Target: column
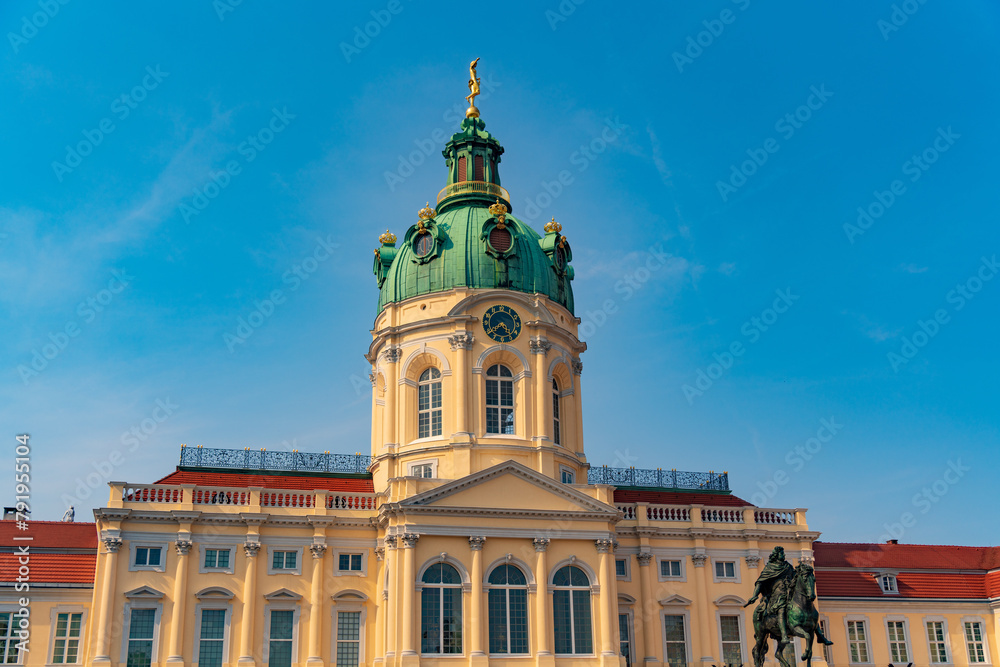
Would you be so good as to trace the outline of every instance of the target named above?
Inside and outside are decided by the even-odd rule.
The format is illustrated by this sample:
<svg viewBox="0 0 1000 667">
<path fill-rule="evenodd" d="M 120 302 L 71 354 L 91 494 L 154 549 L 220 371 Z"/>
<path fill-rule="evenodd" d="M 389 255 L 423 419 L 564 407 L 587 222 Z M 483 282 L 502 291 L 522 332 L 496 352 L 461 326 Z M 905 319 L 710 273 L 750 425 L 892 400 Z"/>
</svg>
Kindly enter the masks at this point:
<svg viewBox="0 0 1000 667">
<path fill-rule="evenodd" d="M 414 624 L 415 611 L 414 606 L 415 578 L 415 548 L 419 535 L 412 533 L 402 534 L 403 548 L 402 609 L 402 626 L 401 630 L 402 650 L 400 663 L 403 667 L 419 664 L 419 655 L 416 650 Z"/>
<path fill-rule="evenodd" d="M 239 664 L 244 667 L 255 664 L 255 659 L 253 653 L 253 630 L 255 618 L 256 582 L 257 557 L 260 547 L 259 541 L 246 541 L 244 545 L 244 551 L 247 559 L 247 563 L 243 591 L 243 609 L 241 623 Z"/>
<path fill-rule="evenodd" d="M 385 575 L 385 546 L 375 548 L 377 563 L 375 579 L 376 584 L 375 589 L 376 618 L 375 637 L 375 654 L 373 660 L 374 665 L 382 665 L 385 661 L 385 655 L 386 649 L 385 638 L 386 592 L 383 587 Z"/>
<path fill-rule="evenodd" d="M 173 599 L 168 646 L 168 656 L 166 662 L 183 665 L 184 659 L 182 654 L 183 630 L 187 593 L 187 584 L 189 560 L 189 553 L 193 543 L 189 540 L 179 537 L 175 542 L 176 552 L 178 556 L 174 584 Z"/>
<path fill-rule="evenodd" d="M 616 581 L 613 564 L 613 556 L 614 542 L 610 539 L 599 539 L 594 542 L 600 556 L 599 563 L 601 626 L 601 661 L 602 665 L 618 664 L 617 636 L 617 602 L 613 597 L 616 591 Z"/>
<path fill-rule="evenodd" d="M 102 541 L 106 550 L 104 557 L 104 575 L 101 599 L 101 607 L 97 612 L 97 625 L 96 644 L 93 663 L 110 663 L 108 628 L 114 604 L 113 594 L 116 577 L 117 555 L 123 541 L 117 537 L 104 537 Z"/>
<path fill-rule="evenodd" d="M 537 654 L 538 658 L 537 663 L 539 667 L 553 666 L 555 664 L 552 649 L 552 638 L 548 612 L 549 605 L 548 584 L 547 549 L 550 543 L 550 538 L 535 538 L 533 542 L 536 553 L 536 561 L 534 574 L 536 582 L 536 600 L 535 621 Z"/>
<path fill-rule="evenodd" d="M 716 659 L 712 656 L 713 648 L 711 629 L 713 625 L 711 609 L 711 604 L 708 599 L 707 569 L 705 565 L 708 556 L 703 553 L 696 553 L 692 558 L 697 599 L 693 606 L 697 611 L 698 619 L 692 619 L 692 624 L 696 623 L 699 627 L 698 632 L 700 646 L 699 650 L 701 654 L 700 659 L 703 665 L 711 665 Z M 700 508 L 693 508 L 691 513 L 700 512 Z"/>
<path fill-rule="evenodd" d="M 659 636 L 659 615 L 655 606 L 656 602 L 652 592 L 650 565 L 653 560 L 652 553 L 640 553 L 637 557 L 640 575 L 639 617 L 642 625 L 643 637 L 643 651 L 644 655 L 643 662 L 649 666 L 659 661 L 656 656 L 657 651 L 655 639 Z"/>
<path fill-rule="evenodd" d="M 534 368 L 535 391 L 534 440 L 547 440 L 549 445 L 553 439 L 551 407 L 551 384 L 547 379 L 547 353 L 552 345 L 545 339 L 540 337 L 529 342 L 530 350 L 533 356 Z"/>
<path fill-rule="evenodd" d="M 396 406 L 399 390 L 397 374 L 398 370 L 397 363 L 401 355 L 401 350 L 397 347 L 388 347 L 385 353 L 386 364 L 386 386 L 383 433 L 384 444 L 394 444 L 398 443 Z"/>
<path fill-rule="evenodd" d="M 483 597 L 483 574 L 482 551 L 486 538 L 481 536 L 471 536 L 469 541 L 472 552 L 470 623 L 470 666 L 480 665 L 484 666 L 488 664 L 487 654 L 484 649 L 483 627 L 485 623 Z"/>
<path fill-rule="evenodd" d="M 385 599 L 386 609 L 386 667 L 390 667 L 395 664 L 398 642 L 397 623 L 400 612 L 398 600 L 398 588 L 397 581 L 399 566 L 398 567 L 397 535 L 387 535 L 384 539 L 386 547 L 386 568 L 388 573 Z"/>
<path fill-rule="evenodd" d="M 454 402 L 455 420 L 455 436 L 461 441 L 466 441 L 471 434 L 471 429 L 469 423 L 469 354 L 474 340 L 472 334 L 461 330 L 448 338 L 452 350 L 458 352 L 455 356 L 455 372 L 452 377 L 455 383 L 455 398 Z"/>
<path fill-rule="evenodd" d="M 325 563 L 325 554 L 328 547 L 324 544 L 315 543 L 310 546 L 313 562 L 310 602 L 308 655 L 307 663 L 323 664 L 323 660 L 321 656 L 321 644 L 322 628 L 324 620 L 322 592 Z"/>
</svg>

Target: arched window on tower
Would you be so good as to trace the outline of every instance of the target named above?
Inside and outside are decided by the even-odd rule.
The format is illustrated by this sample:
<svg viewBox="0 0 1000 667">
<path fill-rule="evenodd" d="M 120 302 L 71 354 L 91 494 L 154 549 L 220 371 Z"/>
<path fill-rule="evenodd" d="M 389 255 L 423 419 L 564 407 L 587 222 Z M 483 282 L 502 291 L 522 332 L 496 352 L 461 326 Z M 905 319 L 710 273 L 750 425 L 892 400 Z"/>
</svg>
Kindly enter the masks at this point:
<svg viewBox="0 0 1000 667">
<path fill-rule="evenodd" d="M 459 158 L 458 163 L 458 167 L 457 182 L 462 182 L 467 180 L 467 159 L 464 155 Z"/>
<path fill-rule="evenodd" d="M 561 444 L 560 419 L 560 399 L 558 381 L 553 377 L 552 386 L 553 433 L 553 440 L 555 444 Z"/>
<path fill-rule="evenodd" d="M 421 606 L 421 654 L 462 654 L 462 587 L 460 575 L 454 567 L 446 563 L 436 563 L 428 568 L 422 577 Z"/>
<path fill-rule="evenodd" d="M 521 655 L 529 653 L 528 635 L 527 598 L 528 589 L 526 577 L 520 569 L 510 564 L 497 566 L 490 574 L 488 580 L 489 654 L 504 654 Z"/>
<path fill-rule="evenodd" d="M 486 390 L 486 418 L 488 434 L 514 434 L 513 383 L 513 376 L 509 368 L 500 364 L 496 364 L 487 369 Z"/>
<path fill-rule="evenodd" d="M 569 565 L 558 569 L 553 578 L 553 624 L 555 651 L 556 655 L 589 654 L 593 653 L 590 589 L 589 579 L 584 571 L 577 566 Z"/>
<path fill-rule="evenodd" d="M 437 368 L 432 367 L 427 369 L 420 375 L 418 385 L 418 438 L 424 438 L 434 436 L 440 436 L 442 432 L 442 412 L 441 408 L 442 402 L 441 373 Z"/>
<path fill-rule="evenodd" d="M 474 181 L 485 181 L 484 163 L 484 159 L 482 155 L 474 155 Z"/>
</svg>

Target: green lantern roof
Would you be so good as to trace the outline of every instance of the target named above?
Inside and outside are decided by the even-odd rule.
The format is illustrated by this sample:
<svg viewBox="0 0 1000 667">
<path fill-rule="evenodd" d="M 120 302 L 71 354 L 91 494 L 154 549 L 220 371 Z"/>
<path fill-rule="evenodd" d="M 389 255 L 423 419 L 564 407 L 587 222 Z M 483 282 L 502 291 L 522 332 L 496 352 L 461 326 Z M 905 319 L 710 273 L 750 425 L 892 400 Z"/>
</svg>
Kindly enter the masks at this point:
<svg viewBox="0 0 1000 667">
<path fill-rule="evenodd" d="M 417 222 L 410 226 L 398 246 L 396 237 L 388 232 L 380 237 L 381 247 L 376 250 L 374 272 L 380 289 L 379 312 L 388 304 L 423 295 L 461 287 L 476 289 L 507 289 L 522 292 L 543 294 L 573 312 L 571 249 L 557 222 L 546 224 L 544 237 L 511 214 L 510 195 L 501 186 L 497 167 L 504 149 L 485 129 L 485 124 L 478 116 L 463 119 L 461 130 L 450 138 L 443 152 L 448 170 L 447 186 L 437 195 L 437 212 L 428 205 L 419 212 Z"/>
</svg>

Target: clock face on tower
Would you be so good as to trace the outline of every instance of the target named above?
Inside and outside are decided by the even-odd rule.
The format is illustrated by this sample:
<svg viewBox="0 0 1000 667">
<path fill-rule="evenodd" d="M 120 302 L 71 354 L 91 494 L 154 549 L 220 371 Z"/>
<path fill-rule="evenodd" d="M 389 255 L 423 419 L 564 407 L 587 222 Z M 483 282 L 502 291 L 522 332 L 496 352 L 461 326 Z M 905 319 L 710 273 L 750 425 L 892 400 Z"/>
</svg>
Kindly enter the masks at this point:
<svg viewBox="0 0 1000 667">
<path fill-rule="evenodd" d="M 483 327 L 487 335 L 495 341 L 503 343 L 510 342 L 517 338 L 521 331 L 522 325 L 520 317 L 512 308 L 502 305 L 495 305 L 486 310 L 483 317 Z"/>
</svg>

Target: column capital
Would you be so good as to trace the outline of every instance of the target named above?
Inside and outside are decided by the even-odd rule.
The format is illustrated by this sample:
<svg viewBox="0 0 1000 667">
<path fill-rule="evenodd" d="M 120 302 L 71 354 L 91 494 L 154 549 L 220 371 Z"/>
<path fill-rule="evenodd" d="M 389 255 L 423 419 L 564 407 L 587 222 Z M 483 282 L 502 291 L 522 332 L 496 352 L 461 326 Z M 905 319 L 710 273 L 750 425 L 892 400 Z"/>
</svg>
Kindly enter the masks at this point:
<svg viewBox="0 0 1000 667">
<path fill-rule="evenodd" d="M 695 554 L 691 556 L 694 566 L 698 568 L 704 567 L 705 564 L 708 558 L 706 554 Z"/>
<path fill-rule="evenodd" d="M 470 549 L 474 551 L 481 551 L 484 545 L 486 540 L 486 536 L 470 536 L 469 539 Z"/>
<path fill-rule="evenodd" d="M 103 537 L 102 540 L 106 550 L 109 553 L 117 553 L 122 545 L 124 543 L 120 537 Z"/>
<path fill-rule="evenodd" d="M 253 558 L 257 556 L 261 546 L 259 542 L 252 541 L 248 541 L 243 544 L 243 547 L 246 557 Z"/>
<path fill-rule="evenodd" d="M 549 538 L 540 538 L 534 538 L 533 542 L 534 548 L 536 552 L 546 552 L 550 542 Z"/>
<path fill-rule="evenodd" d="M 400 536 L 403 542 L 403 549 L 411 549 L 415 548 L 417 542 L 420 536 L 419 534 L 413 533 L 405 533 Z"/>
<path fill-rule="evenodd" d="M 543 337 L 540 336 L 529 340 L 529 348 L 531 354 L 538 354 L 545 355 L 552 347 L 552 343 Z"/>
<path fill-rule="evenodd" d="M 748 555 L 744 557 L 748 568 L 753 569 L 757 569 L 761 558 L 759 555 Z"/>
<path fill-rule="evenodd" d="M 402 352 L 400 347 L 396 346 L 390 346 L 385 349 L 384 355 L 388 363 L 397 363 L 401 357 Z"/>
<path fill-rule="evenodd" d="M 474 337 L 470 332 L 461 331 L 449 336 L 448 341 L 451 347 L 451 350 L 467 350 L 472 348 L 474 341 Z"/>
<path fill-rule="evenodd" d="M 385 547 L 376 547 L 374 550 L 378 561 L 384 561 L 385 557 L 385 553 L 386 551 Z"/>
<path fill-rule="evenodd" d="M 641 553 L 637 555 L 637 560 L 640 567 L 644 567 L 649 566 L 653 558 L 653 555 L 649 553 Z"/>
<path fill-rule="evenodd" d="M 574 358 L 571 363 L 573 373 L 577 375 L 581 375 L 583 370 L 583 365 L 582 361 L 578 358 Z"/>
<path fill-rule="evenodd" d="M 312 544 L 309 548 L 312 554 L 313 558 L 318 560 L 323 558 L 327 549 L 327 544 Z"/>
<path fill-rule="evenodd" d="M 371 385 L 374 388 L 376 385 L 377 378 L 377 374 L 373 371 L 368 374 L 368 375 Z"/>
<path fill-rule="evenodd" d="M 180 556 L 184 556 L 188 554 L 192 546 L 192 541 L 178 538 L 175 542 L 176 553 Z"/>
<path fill-rule="evenodd" d="M 393 535 L 388 535 L 384 537 L 384 543 L 387 549 L 391 550 L 395 550 L 397 547 L 397 536 Z"/>
<path fill-rule="evenodd" d="M 613 553 L 617 545 L 615 541 L 610 539 L 598 539 L 594 541 L 598 553 Z"/>
</svg>

